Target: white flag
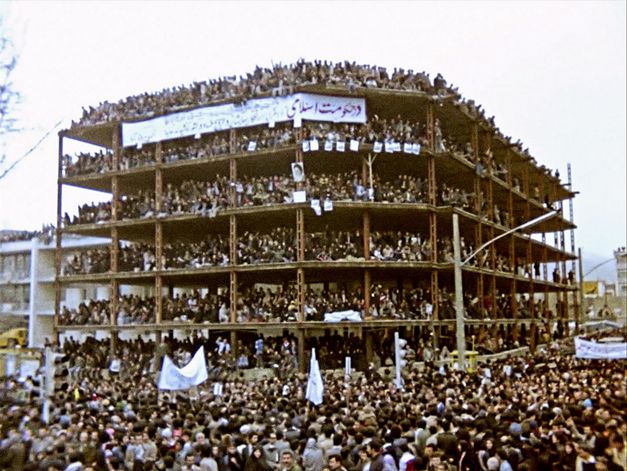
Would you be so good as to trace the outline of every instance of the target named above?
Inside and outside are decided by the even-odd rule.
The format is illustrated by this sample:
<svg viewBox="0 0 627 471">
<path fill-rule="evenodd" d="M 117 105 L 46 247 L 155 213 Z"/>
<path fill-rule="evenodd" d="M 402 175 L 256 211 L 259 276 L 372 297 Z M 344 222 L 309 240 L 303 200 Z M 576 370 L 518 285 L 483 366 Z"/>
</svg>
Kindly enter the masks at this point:
<svg viewBox="0 0 627 471">
<path fill-rule="evenodd" d="M 312 353 L 310 363 L 310 370 L 305 397 L 315 405 L 320 405 L 323 401 L 323 395 L 324 387 L 320 371 L 318 362 L 315 355 L 315 349 L 312 349 Z"/>
<path fill-rule="evenodd" d="M 178 368 L 172 361 L 169 356 L 165 356 L 158 383 L 158 389 L 175 390 L 188 389 L 193 386 L 200 384 L 207 380 L 208 376 L 204 351 L 204 347 L 201 346 L 195 354 L 190 362 L 182 368 Z"/>
</svg>

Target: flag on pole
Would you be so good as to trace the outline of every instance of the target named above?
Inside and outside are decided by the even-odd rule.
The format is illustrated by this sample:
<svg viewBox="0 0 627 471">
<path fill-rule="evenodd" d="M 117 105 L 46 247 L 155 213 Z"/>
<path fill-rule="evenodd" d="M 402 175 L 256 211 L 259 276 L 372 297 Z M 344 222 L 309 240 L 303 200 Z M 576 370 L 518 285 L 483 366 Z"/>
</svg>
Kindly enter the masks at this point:
<svg viewBox="0 0 627 471">
<path fill-rule="evenodd" d="M 201 346 L 195 354 L 190 362 L 182 368 L 178 368 L 173 362 L 169 356 L 165 356 L 158 382 L 158 388 L 166 390 L 177 390 L 188 389 L 201 383 L 207 380 L 208 376 L 204 351 L 204 347 Z"/>
<path fill-rule="evenodd" d="M 312 353 L 310 363 L 310 368 L 305 397 L 315 405 L 320 405 L 323 401 L 323 395 L 324 387 L 320 371 L 319 364 L 316 358 L 315 349 L 312 349 Z"/>
</svg>

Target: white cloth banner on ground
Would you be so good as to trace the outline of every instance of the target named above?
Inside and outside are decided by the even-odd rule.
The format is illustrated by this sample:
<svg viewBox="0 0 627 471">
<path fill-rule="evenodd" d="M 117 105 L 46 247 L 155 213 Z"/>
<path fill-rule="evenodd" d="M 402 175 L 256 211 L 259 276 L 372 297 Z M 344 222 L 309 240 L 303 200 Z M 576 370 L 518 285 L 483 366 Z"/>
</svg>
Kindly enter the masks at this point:
<svg viewBox="0 0 627 471">
<path fill-rule="evenodd" d="M 204 107 L 169 114 L 142 121 L 132 122 L 122 122 L 122 143 L 124 147 L 135 146 L 188 136 L 225 130 L 279 122 L 294 121 L 295 125 L 304 119 L 309 120 L 342 123 L 366 123 L 366 104 L 364 98 L 331 96 L 306 93 L 298 93 L 291 96 L 251 99 L 242 104 L 231 103 Z"/>
<path fill-rule="evenodd" d="M 208 375 L 204 351 L 204 347 L 200 347 L 188 364 L 179 369 L 173 362 L 169 356 L 165 356 L 158 383 L 158 388 L 165 390 L 178 390 L 187 389 L 200 384 L 208 379 Z"/>
<path fill-rule="evenodd" d="M 323 397 L 324 387 L 318 361 L 316 360 L 315 349 L 312 349 L 310 364 L 310 368 L 306 391 L 305 398 L 317 406 L 323 402 Z"/>
<path fill-rule="evenodd" d="M 604 360 L 621 359 L 627 359 L 627 342 L 615 343 L 598 343 L 585 340 L 575 336 L 575 341 L 576 357 L 584 359 L 600 359 Z"/>
<path fill-rule="evenodd" d="M 362 321 L 360 313 L 358 311 L 350 310 L 344 311 L 338 311 L 329 313 L 325 313 L 324 318 L 324 322 L 339 322 L 343 321 L 360 322 Z"/>
</svg>

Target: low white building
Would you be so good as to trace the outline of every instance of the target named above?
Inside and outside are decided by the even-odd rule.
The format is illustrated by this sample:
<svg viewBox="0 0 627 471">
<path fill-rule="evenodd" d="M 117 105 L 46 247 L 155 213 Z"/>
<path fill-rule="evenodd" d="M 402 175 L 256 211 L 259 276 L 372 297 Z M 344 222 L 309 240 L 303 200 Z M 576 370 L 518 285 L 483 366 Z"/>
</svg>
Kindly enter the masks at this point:
<svg viewBox="0 0 627 471">
<path fill-rule="evenodd" d="M 53 237 L 36 236 L 29 240 L 0 242 L 0 319 L 4 326 L 11 327 L 19 324 L 28 325 L 28 346 L 32 348 L 42 347 L 46 338 L 52 338 L 55 300 L 55 253 L 56 243 Z M 62 304 L 72 307 L 78 306 L 82 301 L 92 298 L 108 298 L 109 286 L 94 286 L 93 284 L 85 287 L 67 287 L 61 290 Z M 91 237 L 65 236 L 62 243 L 64 254 L 91 248 L 110 246 L 109 239 Z"/>
</svg>

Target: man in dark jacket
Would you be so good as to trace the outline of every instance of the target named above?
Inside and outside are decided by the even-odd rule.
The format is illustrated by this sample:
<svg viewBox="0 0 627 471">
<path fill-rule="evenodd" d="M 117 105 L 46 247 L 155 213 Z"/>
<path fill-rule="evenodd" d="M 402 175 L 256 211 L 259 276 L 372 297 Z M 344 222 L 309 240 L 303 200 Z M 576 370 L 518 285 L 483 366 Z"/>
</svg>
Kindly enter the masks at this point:
<svg viewBox="0 0 627 471">
<path fill-rule="evenodd" d="M 369 456 L 371 460 L 370 471 L 383 471 L 384 465 L 384 461 L 383 456 L 382 447 L 379 441 L 374 439 L 368 443 L 367 447 L 367 451 Z"/>
</svg>

